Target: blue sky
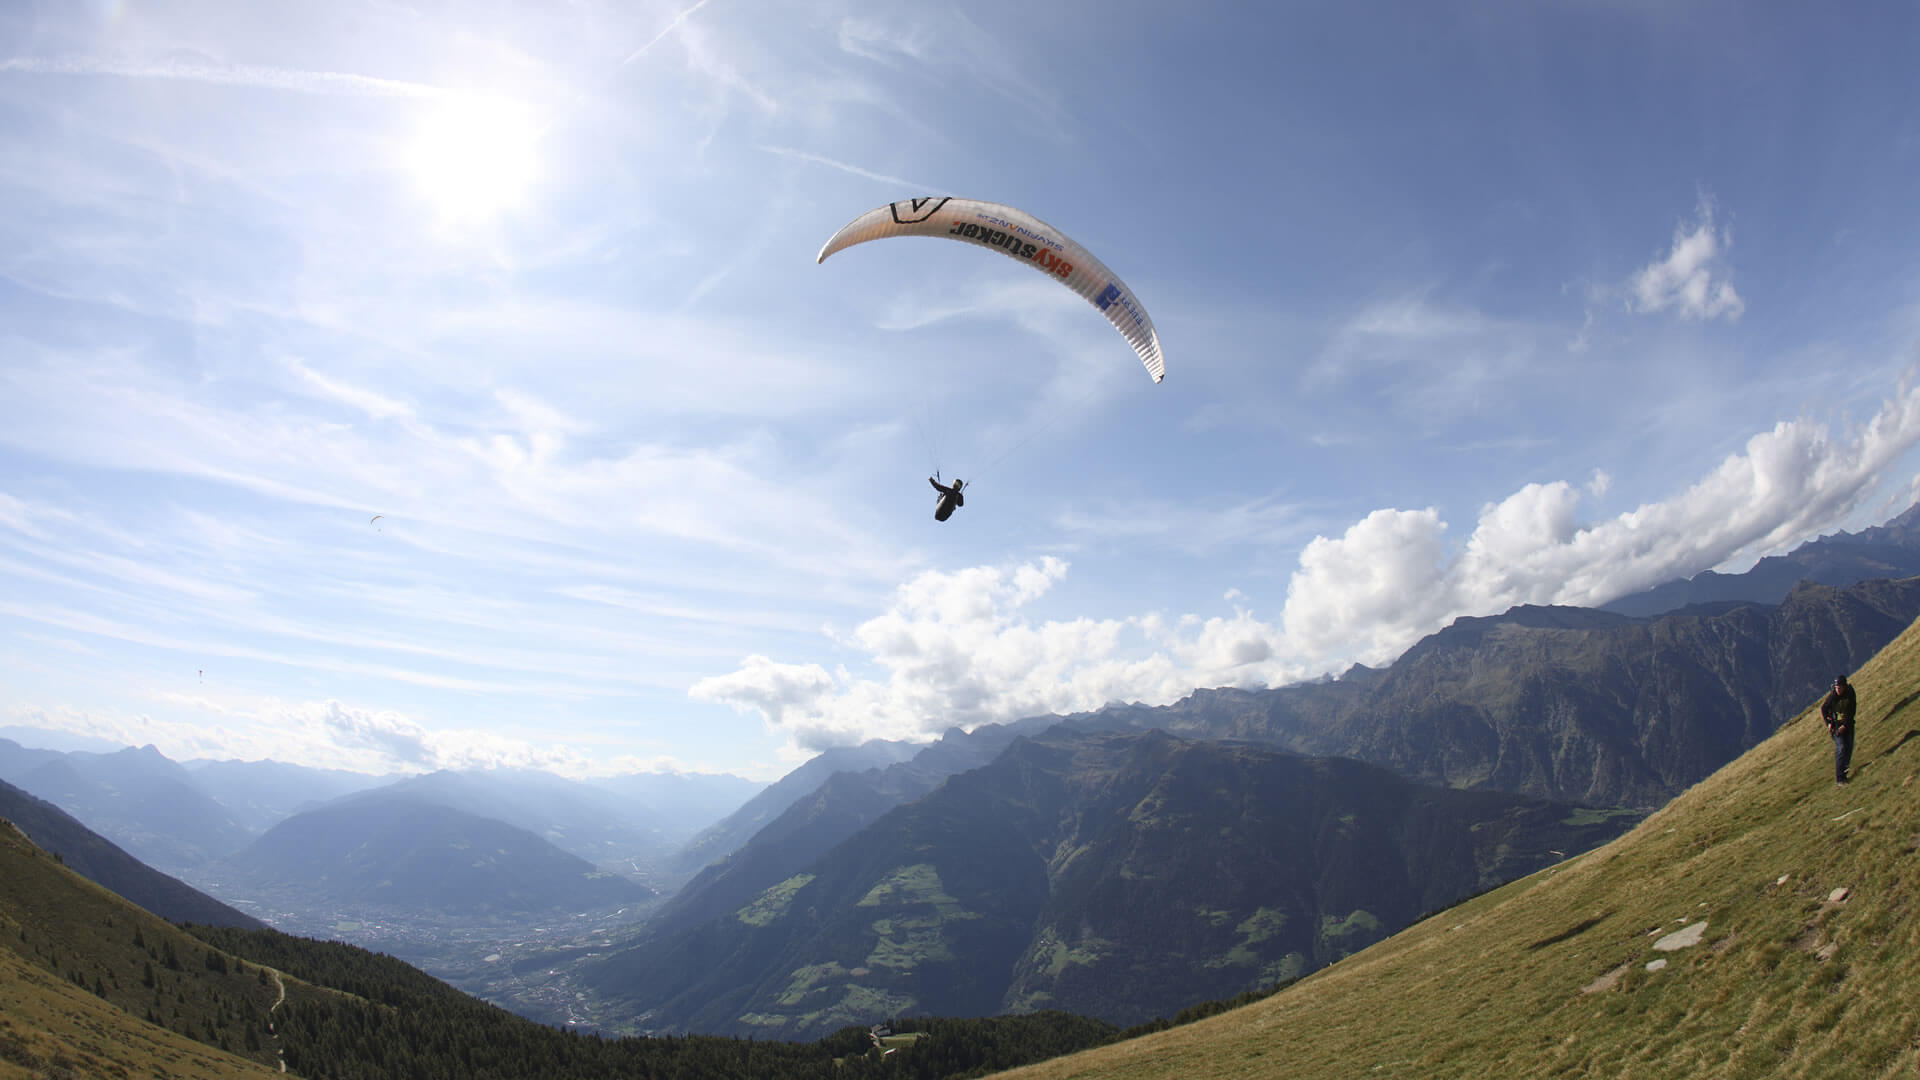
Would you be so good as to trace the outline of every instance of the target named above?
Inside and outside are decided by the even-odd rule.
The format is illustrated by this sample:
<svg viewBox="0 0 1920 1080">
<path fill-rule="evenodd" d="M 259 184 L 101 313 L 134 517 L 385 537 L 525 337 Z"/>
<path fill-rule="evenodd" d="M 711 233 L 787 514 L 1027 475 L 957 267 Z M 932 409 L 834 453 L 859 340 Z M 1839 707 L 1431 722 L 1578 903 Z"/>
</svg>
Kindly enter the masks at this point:
<svg viewBox="0 0 1920 1080">
<path fill-rule="evenodd" d="M 1805 5 L 1737 3 L 886 3 L 840 0 L 475 4 L 16 3 L 0 11 L 0 723 L 156 745 L 175 758 L 240 756 L 373 770 L 516 763 L 580 773 L 667 767 L 774 777 L 822 746 L 1129 701 L 1169 702 L 1202 685 L 1270 686 L 1385 661 L 1452 619 L 1529 603 L 1585 604 L 1890 518 L 1917 498 L 1920 126 L 1920 8 L 1868 2 L 1834 18 Z M 1126 279 L 1158 324 L 1169 376 L 1157 387 L 1099 314 L 1037 273 L 965 245 L 901 238 L 812 261 L 829 234 L 872 206 L 929 193 L 1017 205 L 1066 231 Z M 977 482 L 953 521 L 934 523 L 928 472 Z"/>
</svg>

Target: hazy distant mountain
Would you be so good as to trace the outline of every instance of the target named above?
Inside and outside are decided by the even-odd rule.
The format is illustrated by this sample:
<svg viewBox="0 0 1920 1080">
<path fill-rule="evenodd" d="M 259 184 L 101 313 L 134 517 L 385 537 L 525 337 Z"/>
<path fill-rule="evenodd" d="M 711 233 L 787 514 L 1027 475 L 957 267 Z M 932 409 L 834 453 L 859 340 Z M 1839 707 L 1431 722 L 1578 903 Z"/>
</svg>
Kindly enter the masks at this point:
<svg viewBox="0 0 1920 1080">
<path fill-rule="evenodd" d="M 124 744 L 116 744 L 107 740 L 24 726 L 0 726 L 0 779 L 4 779 L 25 762 L 40 763 L 71 751 L 111 752 L 124 748 Z"/>
<path fill-rule="evenodd" d="M 150 745 L 103 754 L 76 751 L 38 759 L 38 765 L 5 779 L 20 788 L 57 805 L 146 864 L 173 873 L 182 873 L 241 848 L 250 833 L 221 805 L 200 789 L 186 769 Z M 11 752 L 8 757 L 19 761 L 22 756 Z"/>
<path fill-rule="evenodd" d="M 1708 570 L 1690 579 L 1673 581 L 1602 605 L 1603 610 L 1638 616 L 1661 614 L 1695 604 L 1734 601 L 1782 602 L 1795 585 L 1806 581 L 1838 587 L 1875 579 L 1896 579 L 1920 575 L 1920 503 L 1888 522 L 1853 534 L 1843 531 L 1805 543 L 1786 555 L 1765 557 L 1747 572 L 1727 575 Z"/>
<path fill-rule="evenodd" d="M 306 909 L 329 905 L 376 906 L 416 913 L 505 918 L 633 903 L 650 897 L 652 891 L 562 850 L 527 830 L 447 806 L 396 798 L 352 799 L 296 815 L 280 823 L 228 860 L 227 867 L 236 886 L 283 896 L 294 892 Z"/>
<path fill-rule="evenodd" d="M 244 828 L 257 835 L 291 815 L 351 793 L 392 782 L 395 777 L 331 769 L 322 769 L 274 761 L 200 760 L 184 763 L 195 784 L 229 811 Z"/>
<path fill-rule="evenodd" d="M 660 1028 L 791 1038 L 895 1014 L 980 1015 L 1054 1007 L 1119 1023 L 1135 1022 L 1313 969 L 1379 939 L 1433 909 L 1612 837 L 1628 823 L 1525 797 L 1421 787 L 1357 762 L 1302 759 L 1269 747 L 1176 739 L 1161 733 L 1098 733 L 1058 727 L 1038 738 L 1020 738 L 990 764 L 955 777 L 918 802 L 897 807 L 796 874 L 739 907 L 671 938 L 615 954 L 583 975 L 600 993 L 620 999 Z"/>
<path fill-rule="evenodd" d="M 692 839 L 673 857 L 673 869 L 685 873 L 693 872 L 739 849 L 756 833 L 836 773 L 844 771 L 860 772 L 906 760 L 921 750 L 921 744 L 873 739 L 854 747 L 831 748 L 820 753 L 750 799 L 745 804 Z"/>
<path fill-rule="evenodd" d="M 1358 758 L 1425 782 L 1463 788 L 1513 791 L 1593 805 L 1658 806 L 1751 747 L 1822 694 L 1836 673 L 1853 671 L 1920 616 L 1920 579 L 1863 582 L 1843 588 L 1802 584 L 1777 606 L 1748 603 L 1704 606 L 1649 619 L 1587 609 L 1524 606 L 1495 617 L 1465 618 L 1418 643 L 1386 670 L 1357 669 L 1338 681 L 1260 691 L 1207 690 L 1164 708 L 1122 707 L 1101 711 L 1101 719 L 1203 737 L 1257 739 L 1309 754 Z"/>
<path fill-rule="evenodd" d="M 464 771 L 438 771 L 348 795 L 341 802 L 413 801 L 443 806 L 501 821 L 538 835 L 560 849 L 658 888 L 671 884 L 659 866 L 698 829 L 730 809 L 724 792 L 731 787 L 737 794 L 747 782 L 729 777 L 733 784 L 690 782 L 678 791 L 691 797 L 687 804 L 674 803 L 674 781 L 624 778 L 612 783 L 577 781 L 534 770 L 491 769 Z"/>
<path fill-rule="evenodd" d="M 173 921 L 256 928 L 265 924 L 177 880 L 145 865 L 56 806 L 0 780 L 0 817 L 10 821 L 38 847 L 59 856 L 68 868 L 150 912 Z"/>
<path fill-rule="evenodd" d="M 589 779 L 584 783 L 613 792 L 631 811 L 655 821 L 662 834 L 679 838 L 678 844 L 721 821 L 770 785 L 731 774 L 665 772 L 661 773 L 632 773 Z"/>
</svg>

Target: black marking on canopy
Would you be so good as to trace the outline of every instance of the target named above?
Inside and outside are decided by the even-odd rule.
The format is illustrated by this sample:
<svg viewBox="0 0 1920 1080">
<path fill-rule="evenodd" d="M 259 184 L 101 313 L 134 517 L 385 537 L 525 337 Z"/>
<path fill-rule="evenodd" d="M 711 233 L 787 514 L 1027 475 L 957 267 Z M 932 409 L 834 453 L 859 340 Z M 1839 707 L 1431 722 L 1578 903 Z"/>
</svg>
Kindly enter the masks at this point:
<svg viewBox="0 0 1920 1080">
<path fill-rule="evenodd" d="M 943 207 L 950 197 L 922 197 L 890 203 L 889 207 L 894 221 L 900 224 L 916 224 L 928 220 Z M 902 205 L 909 208 L 903 217 Z"/>
</svg>

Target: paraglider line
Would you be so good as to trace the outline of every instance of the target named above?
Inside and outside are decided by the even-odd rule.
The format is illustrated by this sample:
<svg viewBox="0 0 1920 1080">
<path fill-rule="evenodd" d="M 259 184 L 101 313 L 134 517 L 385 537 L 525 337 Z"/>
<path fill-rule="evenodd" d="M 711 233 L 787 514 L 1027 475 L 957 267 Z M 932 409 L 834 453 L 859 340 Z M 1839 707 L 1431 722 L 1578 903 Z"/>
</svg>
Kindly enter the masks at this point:
<svg viewBox="0 0 1920 1080">
<path fill-rule="evenodd" d="M 1014 453 L 1056 424 L 1070 410 L 1066 408 L 1048 409 L 1045 421 L 1025 435 L 982 468 L 976 471 L 979 475 L 968 485 L 969 489 L 977 487 L 980 478 L 991 474 L 994 469 Z M 1089 388 L 1069 401 L 1070 405 L 1081 406 L 1094 397 L 1095 391 L 1090 384 Z"/>
</svg>

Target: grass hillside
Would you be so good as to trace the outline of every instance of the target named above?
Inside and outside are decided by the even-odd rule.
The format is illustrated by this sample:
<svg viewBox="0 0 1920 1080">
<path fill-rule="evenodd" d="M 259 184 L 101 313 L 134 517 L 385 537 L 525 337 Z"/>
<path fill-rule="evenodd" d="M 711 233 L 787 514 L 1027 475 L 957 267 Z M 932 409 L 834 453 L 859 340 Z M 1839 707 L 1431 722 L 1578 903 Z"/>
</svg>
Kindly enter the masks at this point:
<svg viewBox="0 0 1920 1080">
<path fill-rule="evenodd" d="M 219 1077 L 279 1074 L 266 1020 L 279 992 L 270 975 L 214 952 L 178 928 L 69 871 L 60 861 L 31 844 L 11 823 L 0 823 L 0 1077 Z"/>
<path fill-rule="evenodd" d="M 218 1080 L 279 1076 L 278 1070 L 228 1054 L 163 1028 L 139 1021 L 88 991 L 27 962 L 10 950 L 0 950 L 0 1080 L 54 1077 L 170 1077 Z"/>
<path fill-rule="evenodd" d="M 1188 1026 L 1002 1074 L 1010 1080 L 1140 1080 L 1199 1077 L 1911 1077 L 1920 1071 L 1920 741 L 1920 627 L 1916 623 L 1855 675 L 1861 710 L 1851 785 L 1833 781 L 1831 746 L 1814 706 L 1618 840 L 1437 915 L 1262 1001 Z"/>
</svg>

